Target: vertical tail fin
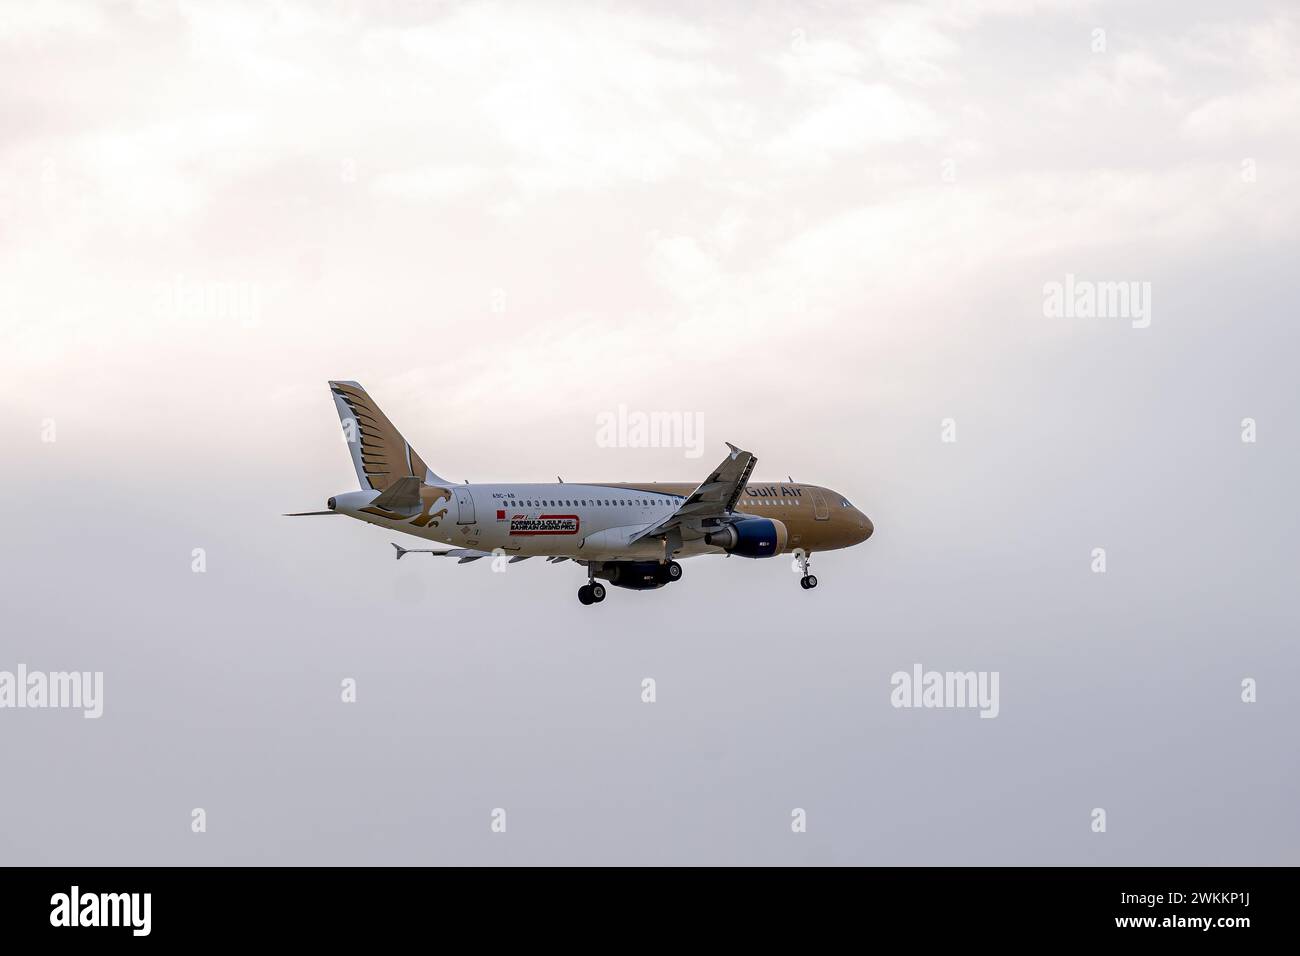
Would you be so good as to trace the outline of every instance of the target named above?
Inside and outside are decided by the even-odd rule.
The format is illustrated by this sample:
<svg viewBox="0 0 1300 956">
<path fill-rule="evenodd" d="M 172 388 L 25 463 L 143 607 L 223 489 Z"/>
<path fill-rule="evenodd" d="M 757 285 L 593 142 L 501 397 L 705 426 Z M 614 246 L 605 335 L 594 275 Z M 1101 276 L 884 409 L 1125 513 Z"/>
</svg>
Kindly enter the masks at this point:
<svg viewBox="0 0 1300 956">
<path fill-rule="evenodd" d="M 425 483 L 447 483 L 430 470 L 420 455 L 416 452 L 358 383 L 347 381 L 329 381 L 361 489 L 384 491 L 401 478 L 414 477 Z"/>
</svg>

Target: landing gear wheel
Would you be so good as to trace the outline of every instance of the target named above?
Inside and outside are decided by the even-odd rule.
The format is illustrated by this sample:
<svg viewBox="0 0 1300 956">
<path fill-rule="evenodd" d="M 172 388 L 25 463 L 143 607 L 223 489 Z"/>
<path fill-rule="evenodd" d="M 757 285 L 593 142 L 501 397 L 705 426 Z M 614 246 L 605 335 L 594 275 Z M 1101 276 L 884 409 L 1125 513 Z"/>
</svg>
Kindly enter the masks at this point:
<svg viewBox="0 0 1300 956">
<path fill-rule="evenodd" d="M 666 574 L 668 582 L 674 582 L 680 580 L 682 576 L 682 567 L 677 561 L 670 561 L 666 567 Z"/>
<path fill-rule="evenodd" d="M 606 596 L 606 590 L 603 584 L 594 583 L 587 586 L 591 600 L 596 603 L 602 602 Z"/>
<path fill-rule="evenodd" d="M 808 590 L 817 587 L 817 578 L 809 573 L 809 568 L 811 553 L 802 551 L 800 548 L 797 552 L 797 558 L 802 574 L 800 581 L 801 588 Z"/>
<path fill-rule="evenodd" d="M 585 605 L 589 605 L 593 603 L 592 588 L 589 584 L 579 587 L 578 594 L 578 598 L 581 604 Z"/>
</svg>

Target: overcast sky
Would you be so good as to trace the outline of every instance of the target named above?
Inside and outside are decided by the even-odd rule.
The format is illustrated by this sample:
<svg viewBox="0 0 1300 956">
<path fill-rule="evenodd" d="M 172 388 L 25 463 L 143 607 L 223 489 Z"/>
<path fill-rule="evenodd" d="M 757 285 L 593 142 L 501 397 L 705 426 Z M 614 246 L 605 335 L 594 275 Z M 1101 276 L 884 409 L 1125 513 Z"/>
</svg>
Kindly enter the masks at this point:
<svg viewBox="0 0 1300 956">
<path fill-rule="evenodd" d="M 0 863 L 948 863 L 1295 864 L 1300 847 L 1297 706 L 1297 238 L 1300 209 L 1300 21 L 1291 3 L 1159 3 L 657 4 L 1 2 L 0 12 L 0 423 L 7 477 L 0 501 L 0 669 L 103 671 L 105 714 L 0 709 Z M 283 518 L 356 486 L 325 381 L 358 379 L 437 472 L 452 480 L 701 480 L 733 441 L 759 457 L 757 475 L 830 485 L 872 518 L 877 533 L 862 547 L 813 557 L 821 587 L 804 593 L 788 561 L 690 560 L 681 584 L 580 607 L 575 565 L 393 562 L 388 533 L 341 518 Z M 893 708 L 889 676 L 922 667 L 1000 673 L 1000 714 Z M 603 447 L 597 420 L 620 407 L 693 416 L 705 449 Z M 1050 315 L 1047 289 L 1068 283 L 1138 283 L 1146 315 Z M 490 832 L 493 808 L 508 811 L 507 833 Z"/>
</svg>

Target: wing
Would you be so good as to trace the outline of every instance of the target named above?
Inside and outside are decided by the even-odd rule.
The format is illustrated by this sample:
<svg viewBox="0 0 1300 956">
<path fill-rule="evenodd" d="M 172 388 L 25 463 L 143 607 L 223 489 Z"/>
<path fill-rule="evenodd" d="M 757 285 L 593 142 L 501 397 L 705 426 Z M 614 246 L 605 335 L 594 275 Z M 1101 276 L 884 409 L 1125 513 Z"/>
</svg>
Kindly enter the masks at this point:
<svg viewBox="0 0 1300 956">
<path fill-rule="evenodd" d="M 757 463 L 757 459 L 749 452 L 740 449 L 730 443 L 726 443 L 730 451 L 727 457 L 683 502 L 671 516 L 631 536 L 631 542 L 668 533 L 676 529 L 700 529 L 705 523 L 730 516 Z"/>
</svg>

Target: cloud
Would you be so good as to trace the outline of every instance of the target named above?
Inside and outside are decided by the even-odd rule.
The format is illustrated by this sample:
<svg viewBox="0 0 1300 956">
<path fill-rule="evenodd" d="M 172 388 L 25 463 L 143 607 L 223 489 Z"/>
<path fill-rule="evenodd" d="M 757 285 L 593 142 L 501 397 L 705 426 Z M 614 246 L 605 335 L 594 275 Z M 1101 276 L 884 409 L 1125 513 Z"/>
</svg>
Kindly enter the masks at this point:
<svg viewBox="0 0 1300 956">
<path fill-rule="evenodd" d="M 629 386 L 648 374 L 642 361 L 603 363 L 603 349 L 674 355 L 673 366 L 700 364 L 738 342 L 776 362 L 795 328 L 851 327 L 850 350 L 870 314 L 872 340 L 904 354 L 960 307 L 961 284 L 1011 282 L 1026 258 L 1074 254 L 1124 237 L 1158 260 L 1180 242 L 1222 235 L 1293 235 L 1291 175 L 1270 156 L 1290 144 L 1297 99 L 1289 19 L 1190 25 L 1182 35 L 1125 36 L 1103 57 L 1088 52 L 1085 30 L 1041 5 L 1006 3 L 803 10 L 784 18 L 685 18 L 662 9 L 506 8 L 487 3 L 360 16 L 355 9 L 287 2 L 271 8 L 180 4 L 139 23 L 123 12 L 92 27 L 113 35 L 119 66 L 84 56 L 85 24 L 47 20 L 41 56 L 0 66 L 7 80 L 26 69 L 62 82 L 9 83 L 3 107 L 32 121 L 11 125 L 0 149 L 0 284 L 33 315 L 53 300 L 55 340 L 82 321 L 135 327 L 130 304 L 58 280 L 63 263 L 75 260 L 86 275 L 158 282 L 180 273 L 200 281 L 260 281 L 283 291 L 265 318 L 268 329 L 316 328 L 380 311 L 394 342 L 487 322 L 492 336 L 458 336 L 457 364 L 484 384 L 455 386 L 469 398 L 545 390 L 557 364 L 580 363 Z M 1045 46 L 1031 84 L 988 62 L 988 53 L 1030 35 Z M 1245 190 L 1234 152 L 1258 157 L 1265 177 Z M 485 313 L 490 290 L 510 290 L 509 312 Z M 57 354 L 29 337 L 24 356 Z"/>
<path fill-rule="evenodd" d="M 1196 142 L 1234 144 L 1245 154 L 1253 153 L 1260 138 L 1294 138 L 1297 132 L 1296 120 L 1300 115 L 1300 80 L 1253 88 L 1239 93 L 1214 97 L 1188 113 L 1183 123 L 1183 132 Z"/>
<path fill-rule="evenodd" d="M 373 182 L 372 188 L 377 195 L 399 199 L 417 201 L 447 201 L 473 192 L 492 180 L 491 173 L 479 167 L 467 165 L 432 167 L 380 174 Z"/>
<path fill-rule="evenodd" d="M 16 2 L 0 4 L 0 47 L 24 46 L 37 47 L 54 38 L 89 37 L 103 32 L 108 24 L 104 11 L 96 5 L 76 2 L 72 0 L 42 0 L 28 3 Z"/>
<path fill-rule="evenodd" d="M 769 153 L 781 163 L 795 166 L 824 165 L 838 155 L 861 153 L 871 146 L 900 144 L 911 140 L 936 138 L 944 131 L 944 124 L 930 108 L 906 97 L 887 85 L 853 83 L 838 89 L 768 144 Z"/>
</svg>

